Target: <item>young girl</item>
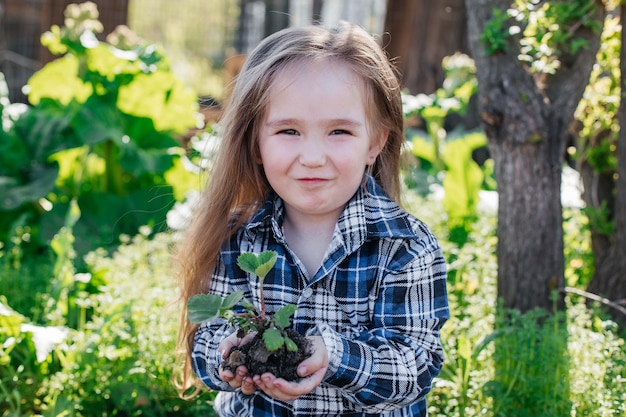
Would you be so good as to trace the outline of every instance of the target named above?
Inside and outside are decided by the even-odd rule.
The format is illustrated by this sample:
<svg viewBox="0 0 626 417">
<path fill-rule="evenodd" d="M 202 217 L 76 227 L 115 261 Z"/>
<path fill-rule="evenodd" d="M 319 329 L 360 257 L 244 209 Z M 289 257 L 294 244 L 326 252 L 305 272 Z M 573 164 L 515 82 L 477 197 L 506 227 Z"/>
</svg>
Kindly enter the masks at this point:
<svg viewBox="0 0 626 417">
<path fill-rule="evenodd" d="M 235 262 L 241 252 L 277 251 L 279 260 L 264 280 L 265 305 L 269 315 L 285 304 L 297 304 L 292 326 L 311 340 L 311 356 L 298 366 L 299 381 L 287 381 L 270 374 L 250 375 L 242 365 L 235 373 L 219 369 L 232 347 L 245 343 L 221 318 L 198 326 L 187 321 L 183 311 L 180 343 L 186 350 L 185 381 L 190 384 L 192 371 L 209 388 L 220 391 L 214 404 L 219 416 L 370 416 L 426 416 L 425 396 L 442 367 L 443 357 L 439 331 L 448 316 L 445 261 L 437 241 L 423 223 L 400 208 L 400 154 L 404 140 L 400 88 L 396 75 L 378 44 L 363 30 L 347 23 L 331 30 L 317 26 L 285 29 L 268 37 L 250 54 L 239 76 L 222 123 L 222 144 L 195 219 L 179 249 L 183 300 L 197 293 L 213 293 L 224 296 L 241 289 L 247 299 L 260 306 L 258 279 L 241 271 Z"/>
</svg>

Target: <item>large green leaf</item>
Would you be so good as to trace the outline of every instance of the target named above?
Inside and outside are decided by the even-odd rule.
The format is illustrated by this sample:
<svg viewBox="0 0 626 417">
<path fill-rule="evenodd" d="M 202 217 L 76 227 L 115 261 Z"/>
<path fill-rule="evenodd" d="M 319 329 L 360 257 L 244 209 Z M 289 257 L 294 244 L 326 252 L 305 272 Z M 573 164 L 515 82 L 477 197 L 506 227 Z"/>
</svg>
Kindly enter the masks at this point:
<svg viewBox="0 0 626 417">
<path fill-rule="evenodd" d="M 418 135 L 413 136 L 410 142 L 413 155 L 419 158 L 434 164 L 436 159 L 435 151 L 435 147 L 427 136 L 422 137 Z"/>
<path fill-rule="evenodd" d="M 452 226 L 461 226 L 468 219 L 475 215 L 479 197 L 479 193 L 483 180 L 483 172 L 476 162 L 472 158 L 472 151 L 486 144 L 486 137 L 481 133 L 471 133 L 454 140 L 447 141 L 443 156 L 447 169 L 443 184 L 445 191 L 443 203 L 450 220 Z"/>
<path fill-rule="evenodd" d="M 166 151 L 173 147 L 181 147 L 180 143 L 171 132 L 158 130 L 155 125 L 154 120 L 150 118 L 124 114 L 125 133 L 140 147 L 146 149 L 158 149 Z"/>
<path fill-rule="evenodd" d="M 218 317 L 222 303 L 222 299 L 220 296 L 213 294 L 197 294 L 189 298 L 187 305 L 187 316 L 190 321 L 195 323 L 199 323 L 212 320 Z"/>
<path fill-rule="evenodd" d="M 47 64 L 41 69 L 36 72 L 28 81 L 28 96 L 30 104 L 37 105 L 44 98 L 56 99 L 62 104 L 67 105 L 73 100 L 80 102 L 84 102 L 92 93 L 92 87 L 77 76 L 79 67 L 78 59 L 72 55 L 66 55 Z"/>
<path fill-rule="evenodd" d="M 58 175 L 58 164 L 40 165 L 38 164 L 31 168 L 29 176 L 32 180 L 28 183 L 20 184 L 15 178 L 9 177 L 0 177 L 0 209 L 5 210 L 13 210 L 19 208 L 23 203 L 37 201 L 53 189 Z"/>
<path fill-rule="evenodd" d="M 28 165 L 32 160 L 30 153 L 24 143 L 24 141 L 12 132 L 6 132 L 0 128 L 0 176 L 18 176 L 22 172 L 24 167 Z"/>
<path fill-rule="evenodd" d="M 137 54 L 131 51 L 124 51 L 124 54 L 119 53 L 119 50 L 103 43 L 97 46 L 86 50 L 87 61 L 89 66 L 89 70 L 94 72 L 104 79 L 111 80 L 120 81 L 120 79 L 132 79 L 132 77 L 120 77 L 121 74 L 135 75 L 141 73 L 141 68 L 137 59 Z"/>
<path fill-rule="evenodd" d="M 173 166 L 175 160 L 179 155 L 171 152 L 170 149 L 176 147 L 180 147 L 180 143 L 175 140 L 169 133 L 157 131 L 152 120 L 148 118 L 144 118 L 127 115 L 123 115 L 125 135 L 115 139 L 119 152 L 119 163 L 123 170 L 137 177 L 143 174 L 162 175 Z"/>
<path fill-rule="evenodd" d="M 167 230 L 166 219 L 167 213 L 174 204 L 172 188 L 168 186 L 152 186 L 134 190 L 125 195 L 120 195 L 104 192 L 85 192 L 78 197 L 78 204 L 81 210 L 81 216 L 74 228 L 74 234 L 76 238 L 75 247 L 78 254 L 77 258 L 100 246 L 105 247 L 113 246 L 118 244 L 120 235 L 136 235 L 142 226 L 149 226 L 154 233 Z M 41 221 L 43 238 L 47 240 L 52 238 L 57 231 L 63 226 L 64 219 L 68 209 L 68 203 L 60 201 L 55 203 L 52 210 L 43 214 Z"/>
<path fill-rule="evenodd" d="M 223 310 L 228 309 L 232 309 L 243 297 L 243 292 L 241 291 L 235 291 L 229 295 L 223 300 L 221 308 Z"/>
<path fill-rule="evenodd" d="M 174 165 L 174 159 L 178 158 L 178 155 L 173 155 L 161 150 L 151 149 L 145 149 L 137 146 L 132 141 L 120 147 L 120 155 L 119 164 L 125 171 L 136 176 L 147 174 L 155 176 L 161 176 Z"/>
<path fill-rule="evenodd" d="M 123 116 L 115 106 L 115 101 L 114 97 L 92 95 L 84 104 L 76 114 L 72 121 L 72 125 L 77 135 L 83 144 L 94 144 L 116 138 L 122 138 L 124 134 Z"/>
<path fill-rule="evenodd" d="M 77 107 L 77 102 L 72 102 L 67 106 L 63 106 L 57 101 L 45 98 L 41 100 L 38 104 L 27 111 L 17 120 L 14 126 L 14 132 L 23 142 L 29 153 L 31 159 L 43 163 L 53 154 L 59 151 L 81 146 L 79 139 L 73 135 L 71 128 L 71 119 Z"/>
<path fill-rule="evenodd" d="M 173 73 L 163 71 L 150 74 L 138 74 L 131 83 L 120 88 L 118 102 L 119 109 L 127 114 L 154 119 L 156 129 L 163 131 L 171 131 L 182 134 L 197 124 L 195 114 L 198 110 L 197 95 L 192 91 L 186 88 L 182 82 L 175 77 Z"/>
</svg>

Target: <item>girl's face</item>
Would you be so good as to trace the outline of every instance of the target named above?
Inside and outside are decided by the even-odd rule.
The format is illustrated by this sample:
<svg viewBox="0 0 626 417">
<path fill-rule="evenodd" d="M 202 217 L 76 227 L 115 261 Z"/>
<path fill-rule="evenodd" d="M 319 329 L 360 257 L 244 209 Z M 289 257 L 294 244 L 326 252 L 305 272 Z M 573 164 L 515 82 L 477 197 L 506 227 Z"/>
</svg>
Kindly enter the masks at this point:
<svg viewBox="0 0 626 417">
<path fill-rule="evenodd" d="M 373 164 L 386 140 L 386 133 L 372 138 L 368 124 L 363 81 L 344 63 L 329 60 L 317 63 L 292 64 L 279 73 L 269 92 L 269 102 L 260 131 L 259 144 L 261 159 L 266 176 L 271 186 L 285 202 L 287 216 L 293 219 L 298 218 L 337 219 L 348 201 L 354 194 L 361 183 L 366 166 Z"/>
</svg>

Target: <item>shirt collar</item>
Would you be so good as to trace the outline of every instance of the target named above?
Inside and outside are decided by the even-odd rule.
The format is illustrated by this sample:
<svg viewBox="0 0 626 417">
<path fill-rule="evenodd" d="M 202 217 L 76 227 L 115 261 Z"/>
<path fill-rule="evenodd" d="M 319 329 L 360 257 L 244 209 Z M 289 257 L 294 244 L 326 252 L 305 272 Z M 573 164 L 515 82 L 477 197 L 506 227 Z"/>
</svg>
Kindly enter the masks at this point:
<svg viewBox="0 0 626 417">
<path fill-rule="evenodd" d="M 406 213 L 399 207 L 397 203 L 388 197 L 382 188 L 371 175 L 366 174 L 363 183 L 347 204 L 339 218 L 336 226 L 333 241 L 344 246 L 349 253 L 359 247 L 369 238 L 399 237 L 403 238 L 410 237 L 415 235 Z M 284 217 L 284 204 L 281 198 L 273 192 L 246 226 L 246 234 L 252 234 L 268 232 L 270 228 L 278 241 L 283 241 L 282 225 Z"/>
</svg>

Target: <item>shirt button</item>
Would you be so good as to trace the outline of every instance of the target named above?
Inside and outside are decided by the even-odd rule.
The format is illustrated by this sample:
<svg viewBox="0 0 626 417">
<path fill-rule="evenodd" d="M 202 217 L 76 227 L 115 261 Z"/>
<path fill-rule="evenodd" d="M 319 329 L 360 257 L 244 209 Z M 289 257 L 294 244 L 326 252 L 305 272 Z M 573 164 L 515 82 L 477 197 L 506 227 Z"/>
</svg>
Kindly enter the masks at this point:
<svg viewBox="0 0 626 417">
<path fill-rule="evenodd" d="M 303 297 L 306 298 L 310 298 L 313 293 L 313 292 L 312 288 L 308 287 L 304 289 L 303 293 Z"/>
</svg>

